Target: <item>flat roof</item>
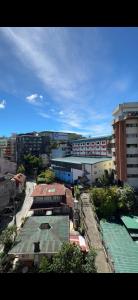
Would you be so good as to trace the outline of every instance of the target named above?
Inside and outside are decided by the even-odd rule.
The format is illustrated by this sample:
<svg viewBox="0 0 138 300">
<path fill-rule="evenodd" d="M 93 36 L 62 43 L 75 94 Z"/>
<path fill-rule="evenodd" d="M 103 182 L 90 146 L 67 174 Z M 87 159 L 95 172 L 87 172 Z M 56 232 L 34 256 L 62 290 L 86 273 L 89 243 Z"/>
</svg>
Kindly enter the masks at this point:
<svg viewBox="0 0 138 300">
<path fill-rule="evenodd" d="M 16 239 L 14 245 L 8 254 L 16 254 L 14 255 L 23 254 L 34 254 L 34 242 L 40 242 L 40 252 L 38 253 L 57 253 L 60 249 L 61 246 L 63 242 L 68 242 L 69 240 L 69 217 L 67 216 L 32 216 L 27 220 Z M 47 223 L 50 225 L 50 229 L 42 229 L 41 225 Z"/>
<path fill-rule="evenodd" d="M 107 135 L 109 136 L 100 136 L 89 138 L 84 138 L 86 139 L 82 138 L 84 139 L 79 139 L 71 141 L 71 143 L 87 142 L 91 141 L 104 140 L 105 140 L 113 138 L 112 137 L 112 135 Z"/>
<path fill-rule="evenodd" d="M 62 184 L 56 183 L 52 183 L 54 184 L 42 184 L 36 185 L 34 190 L 32 194 L 31 195 L 32 197 L 41 196 L 39 197 L 48 196 L 46 197 L 53 196 L 61 196 L 65 195 L 65 186 Z"/>
<path fill-rule="evenodd" d="M 138 229 L 138 217 L 136 216 L 122 216 L 121 219 L 122 221 L 128 229 Z"/>
<path fill-rule="evenodd" d="M 129 234 L 127 230 L 124 225 L 118 223 L 112 222 L 100 221 L 100 224 L 102 229 L 103 239 L 104 241 L 109 254 L 112 259 L 116 273 L 138 273 L 138 244 L 135 243 Z"/>
<path fill-rule="evenodd" d="M 51 162 L 55 162 L 53 161 L 59 162 L 79 164 L 95 164 L 100 162 L 109 161 L 113 159 L 109 157 L 78 157 L 71 156 L 67 157 L 59 158 L 51 159 Z"/>
</svg>

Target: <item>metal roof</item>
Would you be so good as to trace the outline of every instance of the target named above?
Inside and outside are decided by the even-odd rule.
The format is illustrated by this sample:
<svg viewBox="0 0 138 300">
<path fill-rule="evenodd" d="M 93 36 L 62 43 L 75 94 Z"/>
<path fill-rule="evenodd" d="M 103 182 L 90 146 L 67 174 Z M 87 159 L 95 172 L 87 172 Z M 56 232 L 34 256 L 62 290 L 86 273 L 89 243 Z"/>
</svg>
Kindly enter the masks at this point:
<svg viewBox="0 0 138 300">
<path fill-rule="evenodd" d="M 122 216 L 121 219 L 122 221 L 128 229 L 138 229 L 138 217 L 136 216 Z"/>
<path fill-rule="evenodd" d="M 101 221 L 100 223 L 102 230 L 103 236 L 104 242 L 105 240 L 106 247 L 113 261 L 116 274 L 117 273 L 138 273 L 138 244 L 135 243 L 129 234 L 127 230 L 124 225 L 118 223 L 108 222 Z"/>
<path fill-rule="evenodd" d="M 9 252 L 8 254 L 34 254 L 34 242 L 40 242 L 40 253 L 57 253 L 59 250 L 63 242 L 68 242 L 69 240 L 69 217 L 67 216 L 32 216 L 27 220 L 16 239 L 13 247 Z M 40 224 L 44 224 L 47 223 L 50 225 L 50 229 L 42 229 Z"/>
<path fill-rule="evenodd" d="M 37 197 L 37 196 L 41 197 L 48 196 L 46 197 L 57 196 L 61 196 L 65 195 L 65 186 L 62 184 L 54 183 L 52 184 L 42 184 L 36 185 L 34 190 L 32 194 L 30 195 L 33 197 Z"/>
<path fill-rule="evenodd" d="M 81 164 L 92 164 L 90 165 L 97 163 L 106 161 L 110 161 L 113 159 L 109 157 L 77 157 L 69 156 L 71 157 L 67 157 L 59 158 L 51 159 L 51 162 L 55 162 L 53 161 L 60 162 L 68 163 Z"/>
</svg>

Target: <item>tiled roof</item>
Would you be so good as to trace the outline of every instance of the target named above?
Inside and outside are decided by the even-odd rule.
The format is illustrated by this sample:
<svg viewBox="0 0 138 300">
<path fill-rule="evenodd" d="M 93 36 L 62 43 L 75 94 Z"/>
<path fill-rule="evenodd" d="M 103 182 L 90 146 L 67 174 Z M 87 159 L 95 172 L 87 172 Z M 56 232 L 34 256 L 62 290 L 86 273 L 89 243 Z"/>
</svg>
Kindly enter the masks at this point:
<svg viewBox="0 0 138 300">
<path fill-rule="evenodd" d="M 55 183 L 53 184 L 42 184 L 36 185 L 36 186 L 31 196 L 33 197 L 37 197 L 37 196 L 41 197 L 45 196 L 49 197 L 50 196 L 64 196 L 65 194 L 65 186 L 62 184 Z"/>
</svg>

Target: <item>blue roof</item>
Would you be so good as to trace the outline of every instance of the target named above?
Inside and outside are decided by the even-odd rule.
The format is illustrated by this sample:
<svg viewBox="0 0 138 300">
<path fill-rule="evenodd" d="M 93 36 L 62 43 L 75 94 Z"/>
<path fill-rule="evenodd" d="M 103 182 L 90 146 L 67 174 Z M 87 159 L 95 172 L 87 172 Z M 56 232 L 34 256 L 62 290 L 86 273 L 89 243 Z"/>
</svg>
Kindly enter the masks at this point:
<svg viewBox="0 0 138 300">
<path fill-rule="evenodd" d="M 55 162 L 53 161 L 60 162 L 68 163 L 81 164 L 93 164 L 106 161 L 110 161 L 113 159 L 110 157 L 76 157 L 71 156 L 67 157 L 59 158 L 51 159 L 51 162 Z"/>
</svg>

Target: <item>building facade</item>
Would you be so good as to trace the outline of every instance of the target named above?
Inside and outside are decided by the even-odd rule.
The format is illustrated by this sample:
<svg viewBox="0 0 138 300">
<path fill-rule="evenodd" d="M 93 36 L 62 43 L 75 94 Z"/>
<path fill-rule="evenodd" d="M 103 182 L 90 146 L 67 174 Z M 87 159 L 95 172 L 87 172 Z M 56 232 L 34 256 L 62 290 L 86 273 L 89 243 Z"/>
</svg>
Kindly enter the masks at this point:
<svg viewBox="0 0 138 300">
<path fill-rule="evenodd" d="M 105 156 L 111 157 L 112 155 L 111 148 L 111 144 L 112 136 L 107 136 L 103 137 L 100 137 L 85 139 L 76 140 L 72 142 L 72 155 L 75 156 L 84 156 L 88 157 L 93 156 Z"/>
<path fill-rule="evenodd" d="M 56 149 L 52 149 L 51 152 L 51 158 L 56 158 L 65 157 L 71 155 L 71 148 L 72 148 L 70 143 L 62 142 L 58 144 Z"/>
<path fill-rule="evenodd" d="M 85 182 L 89 184 L 91 184 L 95 182 L 100 176 L 104 174 L 104 170 L 107 169 L 105 170 L 111 171 L 113 168 L 112 159 L 107 157 L 78 157 L 73 157 L 69 156 L 71 157 L 58 158 L 54 159 L 51 160 L 51 165 L 55 173 L 56 177 L 57 178 L 64 182 L 71 183 L 73 183 L 83 177 Z"/>
<path fill-rule="evenodd" d="M 113 138 L 112 142 L 113 142 L 112 154 L 116 172 L 116 177 L 123 182 L 126 182 L 136 188 L 138 188 L 138 102 L 130 102 L 121 104 L 113 111 L 113 115 L 114 119 L 112 124 L 113 126 Z"/>
</svg>

